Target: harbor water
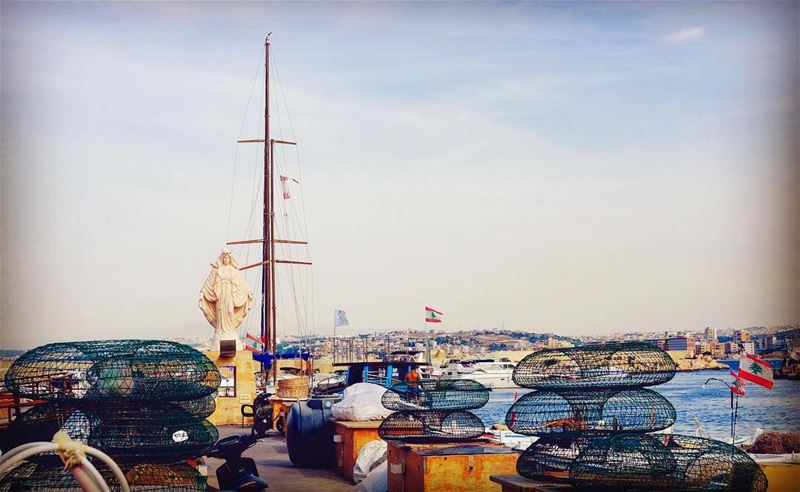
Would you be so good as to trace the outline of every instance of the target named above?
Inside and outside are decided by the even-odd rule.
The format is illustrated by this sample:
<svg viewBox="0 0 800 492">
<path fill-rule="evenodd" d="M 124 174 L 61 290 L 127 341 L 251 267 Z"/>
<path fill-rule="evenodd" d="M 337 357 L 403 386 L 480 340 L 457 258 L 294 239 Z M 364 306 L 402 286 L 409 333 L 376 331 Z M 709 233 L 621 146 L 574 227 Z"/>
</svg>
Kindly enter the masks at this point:
<svg viewBox="0 0 800 492">
<path fill-rule="evenodd" d="M 729 382 L 733 379 L 727 370 L 708 371 L 680 372 L 668 383 L 650 388 L 660 393 L 670 401 L 676 409 L 677 417 L 674 427 L 674 433 L 695 435 L 695 418 L 699 419 L 708 436 L 726 440 L 730 434 L 730 390 L 719 381 L 710 381 L 705 389 L 704 382 L 712 376 Z M 797 410 L 800 399 L 800 381 L 776 380 L 771 390 L 750 383 L 746 383 L 746 396 L 739 399 L 736 433 L 738 437 L 751 436 L 758 426 L 766 431 L 800 431 L 800 414 Z M 472 411 L 481 418 L 487 426 L 497 423 L 505 423 L 506 412 L 514 401 L 515 394 L 519 397 L 531 390 L 523 389 L 492 390 L 487 406 Z"/>
</svg>

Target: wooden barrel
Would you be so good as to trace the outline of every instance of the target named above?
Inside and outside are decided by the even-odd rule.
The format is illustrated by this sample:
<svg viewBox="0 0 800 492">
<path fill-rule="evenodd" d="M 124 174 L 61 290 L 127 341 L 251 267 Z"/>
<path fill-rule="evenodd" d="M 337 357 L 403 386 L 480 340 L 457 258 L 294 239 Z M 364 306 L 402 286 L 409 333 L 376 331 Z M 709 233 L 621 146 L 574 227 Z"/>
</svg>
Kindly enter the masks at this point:
<svg viewBox="0 0 800 492">
<path fill-rule="evenodd" d="M 277 396 L 281 398 L 307 398 L 309 391 L 309 378 L 306 376 L 302 376 L 298 377 L 295 377 L 278 380 L 277 392 Z"/>
</svg>

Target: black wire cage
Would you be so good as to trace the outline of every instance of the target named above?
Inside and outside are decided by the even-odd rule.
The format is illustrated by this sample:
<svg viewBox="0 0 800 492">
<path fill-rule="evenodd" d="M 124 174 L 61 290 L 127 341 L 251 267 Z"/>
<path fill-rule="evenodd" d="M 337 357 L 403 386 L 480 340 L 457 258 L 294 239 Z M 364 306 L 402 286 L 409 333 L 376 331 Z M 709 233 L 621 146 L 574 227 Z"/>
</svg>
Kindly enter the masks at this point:
<svg viewBox="0 0 800 492">
<path fill-rule="evenodd" d="M 5 387 L 18 396 L 44 400 L 87 400 L 126 399 L 162 401 L 166 399 L 174 401 L 193 400 L 215 393 L 220 382 L 220 374 L 213 362 L 200 352 L 186 345 L 173 342 L 153 340 L 104 340 L 102 341 L 68 342 L 49 344 L 30 350 L 15 360 L 5 375 Z"/>
<path fill-rule="evenodd" d="M 575 459 L 593 440 L 610 437 L 608 433 L 585 432 L 578 435 L 548 435 L 539 438 L 522 453 L 517 462 L 517 473 L 525 478 L 567 481 L 569 478 L 569 469 Z"/>
<path fill-rule="evenodd" d="M 468 411 L 457 410 L 448 411 L 395 412 L 382 421 L 378 429 L 378 435 L 385 440 L 398 440 L 410 443 L 427 443 L 464 441 L 479 438 L 486 430 L 481 419 Z"/>
<path fill-rule="evenodd" d="M 137 465 L 127 470 L 125 474 L 132 492 L 204 491 L 208 489 L 206 479 L 188 464 L 182 463 L 173 465 Z M 45 490 L 63 492 L 81 492 L 82 488 L 69 470 L 65 470 L 62 464 L 52 465 L 25 462 L 0 478 L 0 492 L 40 491 Z M 92 463 L 98 470 L 112 492 L 122 491 L 118 481 L 108 467 L 96 460 Z"/>
<path fill-rule="evenodd" d="M 460 379 L 462 380 L 424 380 L 413 383 L 403 383 L 395 385 L 384 393 L 382 397 L 382 405 L 390 410 L 409 411 L 438 410 L 467 410 L 481 408 L 489 401 L 489 391 L 486 387 L 474 380 Z"/>
<path fill-rule="evenodd" d="M 633 432 L 651 432 L 666 429 L 675 423 L 676 413 L 671 403 L 657 392 L 646 389 L 571 389 L 557 391 L 539 390 L 528 393 L 516 401 L 509 409 L 506 416 L 506 424 L 512 431 L 528 435 L 575 434 L 587 431 L 612 433 Z"/>
<path fill-rule="evenodd" d="M 513 381 L 521 387 L 540 389 L 559 389 L 599 387 L 606 388 L 618 388 L 652 386 L 665 383 L 673 378 L 676 370 L 676 364 L 667 353 L 655 346 L 645 343 L 631 342 L 633 343 L 610 343 L 602 345 L 590 345 L 572 348 L 545 349 L 528 355 L 516 367 L 513 374 Z"/>
<path fill-rule="evenodd" d="M 26 443 L 39 441 L 50 442 L 57 431 L 64 431 L 73 439 L 103 451 L 120 463 L 173 463 L 195 456 L 214 444 L 218 438 L 218 431 L 210 422 L 188 412 L 178 404 L 152 402 L 146 405 L 133 401 L 119 401 L 112 404 L 96 401 L 76 402 L 52 402 L 32 408 L 13 421 L 0 435 L 0 449 L 4 452 Z M 35 462 L 53 463 L 58 461 L 58 457 L 52 454 L 31 458 Z"/>
<path fill-rule="evenodd" d="M 700 491 L 762 492 L 767 490 L 767 479 L 760 467 L 744 452 L 731 445 L 716 440 L 672 434 L 655 435 L 641 434 L 629 434 L 594 440 L 576 457 L 570 468 L 570 481 L 579 487 L 594 490 L 623 490 L 650 491 L 655 490 Z"/>
</svg>

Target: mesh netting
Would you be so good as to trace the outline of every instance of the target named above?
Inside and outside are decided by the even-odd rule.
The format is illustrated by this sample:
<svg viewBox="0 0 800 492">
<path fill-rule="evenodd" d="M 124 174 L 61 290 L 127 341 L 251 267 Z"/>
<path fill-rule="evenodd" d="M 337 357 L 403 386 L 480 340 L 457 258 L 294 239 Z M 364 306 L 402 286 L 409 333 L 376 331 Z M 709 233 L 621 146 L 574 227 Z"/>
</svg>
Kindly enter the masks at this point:
<svg viewBox="0 0 800 492">
<path fill-rule="evenodd" d="M 74 439 L 106 452 L 119 463 L 148 462 L 177 462 L 196 455 L 215 443 L 218 437 L 218 430 L 209 422 L 187 412 L 177 404 L 153 402 L 147 405 L 131 401 L 117 401 L 112 406 L 98 402 L 64 403 L 50 403 L 33 408 L 14 420 L 0 436 L 0 449 L 5 452 L 21 444 L 36 441 L 51 441 L 56 431 L 63 430 Z M 56 462 L 58 457 L 52 455 L 31 458 L 38 462 Z"/>
<path fill-rule="evenodd" d="M 489 392 L 486 387 L 474 380 L 424 380 L 417 383 L 408 384 L 404 383 L 395 385 L 382 395 L 382 403 L 384 407 L 394 410 L 416 411 L 429 410 L 463 410 L 476 409 L 485 405 L 489 399 Z"/>
<path fill-rule="evenodd" d="M 675 375 L 676 365 L 667 353 L 655 346 L 643 343 L 611 343 L 603 345 L 592 345 L 573 348 L 555 349 L 546 349 L 530 354 L 521 361 L 514 370 L 513 379 L 516 384 L 523 387 L 542 389 L 585 388 L 591 387 L 614 388 L 650 386 L 667 382 Z"/>
<path fill-rule="evenodd" d="M 586 431 L 621 432 L 650 432 L 665 429 L 674 424 L 676 417 L 675 409 L 668 400 L 656 392 L 645 389 L 619 390 L 597 389 L 573 389 L 554 391 L 540 390 L 529 393 L 517 400 L 509 409 L 506 416 L 506 425 L 513 431 L 527 435 L 572 434 Z"/>
<path fill-rule="evenodd" d="M 570 480 L 577 485 L 594 490 L 679 490 L 683 491 L 718 490 L 741 492 L 764 492 L 767 487 L 767 480 L 760 468 L 746 453 L 730 445 L 716 440 L 669 434 L 657 435 L 633 434 L 595 440 L 574 460 L 570 470 Z"/>
<path fill-rule="evenodd" d="M 47 400 L 88 400 L 111 399 L 163 400 L 167 398 L 174 401 L 197 399 L 215 393 L 220 381 L 220 375 L 214 363 L 197 350 L 179 343 L 163 341 L 129 340 L 71 342 L 48 344 L 29 351 L 16 359 L 5 375 L 5 386 L 19 396 Z"/>
<path fill-rule="evenodd" d="M 517 462 L 517 472 L 522 476 L 532 479 L 569 479 L 569 468 L 575 458 L 595 439 L 608 437 L 608 434 L 587 432 L 577 436 L 544 436 L 539 438 L 522 453 Z"/>
<path fill-rule="evenodd" d="M 127 471 L 126 476 L 132 492 L 203 491 L 207 490 L 206 480 L 192 467 L 186 464 L 174 465 L 137 465 Z M 49 490 L 63 492 L 82 492 L 81 488 L 71 473 L 60 464 L 53 466 L 31 463 L 23 463 L 0 479 L 0 492 L 9 492 Z M 115 492 L 122 490 L 111 471 L 101 463 L 94 461 L 93 463 L 105 480 L 111 490 Z"/>
<path fill-rule="evenodd" d="M 440 442 L 457 441 L 474 439 L 481 436 L 485 430 L 484 424 L 478 416 L 466 411 L 423 411 L 421 412 L 396 412 L 388 416 L 379 426 L 378 433 L 381 438 L 387 440 L 399 440 L 407 442 Z"/>
</svg>

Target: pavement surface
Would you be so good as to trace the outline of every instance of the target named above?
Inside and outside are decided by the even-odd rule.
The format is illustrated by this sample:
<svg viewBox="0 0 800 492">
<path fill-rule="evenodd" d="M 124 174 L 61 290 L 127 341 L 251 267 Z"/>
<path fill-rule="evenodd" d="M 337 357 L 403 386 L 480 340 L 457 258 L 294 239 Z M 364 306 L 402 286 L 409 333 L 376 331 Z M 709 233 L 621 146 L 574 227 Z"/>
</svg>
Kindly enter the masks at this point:
<svg viewBox="0 0 800 492">
<path fill-rule="evenodd" d="M 243 456 L 253 458 L 256 463 L 260 477 L 266 480 L 269 486 L 267 492 L 282 492 L 349 491 L 355 486 L 348 482 L 332 469 L 319 469 L 297 468 L 293 466 L 289 458 L 285 442 L 281 434 L 274 434 L 261 439 L 252 447 L 243 453 Z M 214 458 L 207 458 L 206 462 L 208 466 L 208 484 L 216 491 L 218 486 L 215 473 L 217 467 L 221 465 L 224 461 Z M 221 438 L 250 432 L 250 428 L 241 428 L 237 426 L 217 426 Z"/>
</svg>

